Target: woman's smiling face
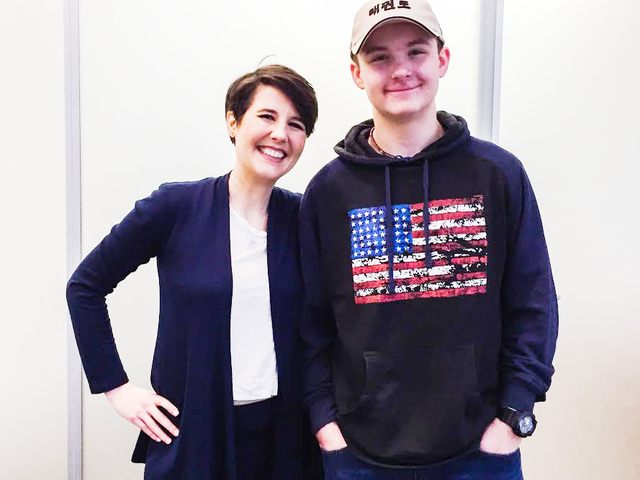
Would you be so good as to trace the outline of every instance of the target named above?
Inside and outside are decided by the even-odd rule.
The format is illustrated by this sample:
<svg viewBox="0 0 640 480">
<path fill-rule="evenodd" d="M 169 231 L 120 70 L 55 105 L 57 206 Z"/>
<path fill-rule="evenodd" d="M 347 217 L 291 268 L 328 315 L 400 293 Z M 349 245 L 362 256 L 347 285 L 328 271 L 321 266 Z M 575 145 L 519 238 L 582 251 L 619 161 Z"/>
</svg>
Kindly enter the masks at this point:
<svg viewBox="0 0 640 480">
<path fill-rule="evenodd" d="M 229 135 L 235 139 L 236 163 L 234 169 L 244 177 L 260 183 L 274 183 L 295 166 L 303 150 L 306 140 L 306 130 L 297 110 L 289 98 L 277 88 L 267 85 L 260 85 L 255 91 L 252 102 L 238 123 L 232 112 L 227 112 L 227 124 Z"/>
</svg>

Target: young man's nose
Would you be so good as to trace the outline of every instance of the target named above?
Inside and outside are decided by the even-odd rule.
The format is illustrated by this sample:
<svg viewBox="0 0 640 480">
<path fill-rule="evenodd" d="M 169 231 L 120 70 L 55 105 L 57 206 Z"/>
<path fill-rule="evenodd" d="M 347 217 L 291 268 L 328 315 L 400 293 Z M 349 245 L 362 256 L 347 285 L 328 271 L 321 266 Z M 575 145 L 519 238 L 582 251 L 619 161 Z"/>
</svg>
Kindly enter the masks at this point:
<svg viewBox="0 0 640 480">
<path fill-rule="evenodd" d="M 408 64 L 404 62 L 397 62 L 393 65 L 392 76 L 394 78 L 402 78 L 407 77 L 411 75 L 411 71 Z"/>
</svg>

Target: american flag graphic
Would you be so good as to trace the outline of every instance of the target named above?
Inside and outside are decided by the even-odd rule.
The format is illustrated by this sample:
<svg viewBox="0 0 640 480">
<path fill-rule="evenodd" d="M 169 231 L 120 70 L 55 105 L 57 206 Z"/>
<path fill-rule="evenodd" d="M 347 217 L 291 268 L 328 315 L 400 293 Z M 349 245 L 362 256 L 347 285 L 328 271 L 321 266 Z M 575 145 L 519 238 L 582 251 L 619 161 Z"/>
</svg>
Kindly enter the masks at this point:
<svg viewBox="0 0 640 480">
<path fill-rule="evenodd" d="M 432 264 L 428 270 L 425 266 L 425 238 L 423 220 L 423 203 L 393 205 L 393 245 L 388 244 L 386 236 L 386 206 L 380 206 L 350 210 L 352 266 L 355 304 L 379 303 L 420 298 L 449 297 L 486 293 L 487 283 L 487 238 L 482 194 L 467 198 L 434 200 L 429 202 L 429 234 L 428 239 Z M 389 292 L 389 254 L 393 254 L 393 276 L 395 283 L 395 293 Z"/>
</svg>

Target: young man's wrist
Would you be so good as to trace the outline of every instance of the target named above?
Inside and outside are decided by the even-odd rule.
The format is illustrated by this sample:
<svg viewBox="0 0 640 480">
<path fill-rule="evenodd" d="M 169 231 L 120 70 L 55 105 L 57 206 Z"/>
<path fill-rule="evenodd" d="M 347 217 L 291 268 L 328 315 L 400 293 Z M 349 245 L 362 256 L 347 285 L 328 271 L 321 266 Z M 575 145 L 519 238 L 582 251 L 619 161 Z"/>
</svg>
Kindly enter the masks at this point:
<svg viewBox="0 0 640 480">
<path fill-rule="evenodd" d="M 335 406 L 332 402 L 317 402 L 310 406 L 309 410 L 312 432 L 316 433 L 323 427 L 337 420 L 337 416 Z"/>
<path fill-rule="evenodd" d="M 500 398 L 499 407 L 502 408 L 508 407 L 519 411 L 528 412 L 532 412 L 533 410 L 537 395 L 528 388 L 519 384 L 514 383 L 512 384 L 508 384 L 503 387 Z"/>
</svg>

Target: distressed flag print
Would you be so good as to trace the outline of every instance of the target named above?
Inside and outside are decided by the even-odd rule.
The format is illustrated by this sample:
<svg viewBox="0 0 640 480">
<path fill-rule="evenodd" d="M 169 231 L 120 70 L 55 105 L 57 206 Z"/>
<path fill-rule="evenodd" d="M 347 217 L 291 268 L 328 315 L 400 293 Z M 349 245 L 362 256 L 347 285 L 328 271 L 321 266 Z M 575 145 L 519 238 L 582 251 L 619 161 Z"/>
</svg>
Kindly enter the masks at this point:
<svg viewBox="0 0 640 480">
<path fill-rule="evenodd" d="M 423 203 L 393 205 L 393 246 L 387 242 L 386 229 L 386 206 L 380 206 L 354 209 L 348 212 L 351 226 L 351 249 L 355 304 L 378 303 L 423 298 L 451 297 L 486 293 L 487 283 L 487 237 L 482 194 L 468 198 L 434 200 L 429 202 L 429 232 L 428 239 L 432 264 L 428 270 L 425 266 L 425 234 L 423 220 Z M 395 284 L 395 290 L 392 294 L 388 288 L 389 278 L 389 254 L 393 254 L 393 277 Z"/>
</svg>

